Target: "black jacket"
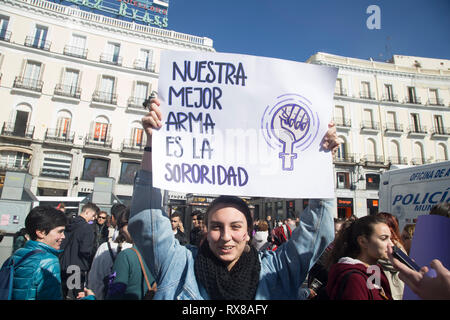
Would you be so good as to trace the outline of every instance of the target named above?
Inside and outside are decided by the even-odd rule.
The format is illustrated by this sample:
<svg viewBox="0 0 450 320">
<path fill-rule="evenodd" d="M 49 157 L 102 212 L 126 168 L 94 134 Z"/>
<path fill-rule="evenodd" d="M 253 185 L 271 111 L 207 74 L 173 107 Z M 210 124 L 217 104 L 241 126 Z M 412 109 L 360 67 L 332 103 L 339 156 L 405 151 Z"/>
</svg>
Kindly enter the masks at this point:
<svg viewBox="0 0 450 320">
<path fill-rule="evenodd" d="M 175 233 L 175 238 L 178 239 L 179 243 L 182 245 L 186 245 L 188 243 L 186 235 L 181 231 L 178 228 L 176 235 Z"/>
<path fill-rule="evenodd" d="M 94 240 L 95 234 L 91 225 L 87 223 L 83 217 L 77 215 L 73 220 L 65 229 L 65 238 L 62 243 L 61 248 L 65 251 L 60 255 L 61 270 L 67 270 L 68 266 L 73 265 L 79 266 L 81 271 L 88 271 L 90 267 L 91 258 L 94 245 Z"/>
</svg>

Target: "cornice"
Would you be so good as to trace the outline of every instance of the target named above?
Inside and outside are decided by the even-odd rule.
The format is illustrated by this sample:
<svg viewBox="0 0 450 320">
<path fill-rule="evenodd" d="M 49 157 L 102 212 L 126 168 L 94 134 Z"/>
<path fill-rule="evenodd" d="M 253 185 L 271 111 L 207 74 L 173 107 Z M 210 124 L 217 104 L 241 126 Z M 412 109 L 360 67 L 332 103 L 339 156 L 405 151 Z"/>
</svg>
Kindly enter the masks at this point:
<svg viewBox="0 0 450 320">
<path fill-rule="evenodd" d="M 436 75 L 429 75 L 421 73 L 414 73 L 397 71 L 380 69 L 369 68 L 361 67 L 363 66 L 350 65 L 335 63 L 321 60 L 319 61 L 315 61 L 311 63 L 315 64 L 329 66 L 356 72 L 370 74 L 375 74 L 379 75 L 396 77 L 401 78 L 418 80 L 420 79 L 438 81 L 436 80 L 450 82 L 450 76 Z"/>
<path fill-rule="evenodd" d="M 52 23 L 61 25 L 61 22 L 82 25 L 82 26 L 102 31 L 111 32 L 122 35 L 122 36 L 133 37 L 140 40 L 144 39 L 153 41 L 157 43 L 200 51 L 206 51 L 215 52 L 214 48 L 209 46 L 196 43 L 149 33 L 142 32 L 118 28 L 113 26 L 75 17 L 62 13 L 52 11 L 32 5 L 22 1 L 6 0 L 0 0 L 0 5 L 6 5 L 19 11 L 14 13 L 19 15 L 26 11 L 36 14 L 42 17 L 48 17 L 57 20 Z"/>
</svg>

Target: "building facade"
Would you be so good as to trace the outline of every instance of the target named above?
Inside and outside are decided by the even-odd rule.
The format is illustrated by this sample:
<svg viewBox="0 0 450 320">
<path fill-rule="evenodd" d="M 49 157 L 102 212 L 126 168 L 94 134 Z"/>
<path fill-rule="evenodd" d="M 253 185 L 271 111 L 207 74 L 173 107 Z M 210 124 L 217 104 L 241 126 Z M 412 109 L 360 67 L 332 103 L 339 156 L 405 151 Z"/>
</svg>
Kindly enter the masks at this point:
<svg viewBox="0 0 450 320">
<path fill-rule="evenodd" d="M 159 59 L 162 50 L 190 50 L 214 52 L 212 39 L 180 33 L 165 29 L 123 20 L 69 6 L 43 0 L 0 0 L 0 97 L 2 102 L 0 142 L 0 179 L 4 179 L 5 171 L 23 171 L 33 175 L 31 190 L 36 196 L 84 196 L 92 192 L 95 177 L 112 177 L 115 181 L 114 194 L 125 203 L 131 198 L 134 173 L 138 168 L 145 144 L 145 136 L 140 123 L 142 116 L 146 114 L 142 104 L 151 92 L 158 89 Z M 153 1 L 152 11 L 163 10 L 167 13 L 168 1 Z"/>
<path fill-rule="evenodd" d="M 344 218 L 354 215 L 359 217 L 378 212 L 378 191 L 381 173 L 391 168 L 424 164 L 449 160 L 450 116 L 450 60 L 396 55 L 388 62 L 381 62 L 344 57 L 325 53 L 318 53 L 308 58 L 307 63 L 330 66 L 339 69 L 334 96 L 334 121 L 337 126 L 337 132 L 343 143 L 334 160 L 336 207 L 336 217 Z M 299 214 L 307 204 L 307 200 L 299 199 L 258 199 L 253 202 L 259 209 L 259 216 L 285 217 L 288 212 Z"/>
</svg>

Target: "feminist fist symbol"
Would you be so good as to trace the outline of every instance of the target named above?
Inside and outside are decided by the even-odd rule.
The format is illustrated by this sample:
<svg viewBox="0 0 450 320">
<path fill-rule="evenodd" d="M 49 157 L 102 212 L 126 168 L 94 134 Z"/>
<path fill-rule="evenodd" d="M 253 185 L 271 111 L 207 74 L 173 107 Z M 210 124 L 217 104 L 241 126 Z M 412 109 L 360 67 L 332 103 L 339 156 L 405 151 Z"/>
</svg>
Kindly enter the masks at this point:
<svg viewBox="0 0 450 320">
<path fill-rule="evenodd" d="M 316 138 L 319 125 L 317 114 L 311 111 L 311 102 L 307 99 L 297 94 L 286 94 L 278 97 L 279 101 L 272 107 L 267 107 L 264 113 L 261 124 L 266 142 L 273 148 L 282 152 L 277 153 L 282 160 L 282 170 L 286 171 L 290 171 L 294 170 L 294 160 L 298 158 L 299 150 L 295 150 L 302 147 L 301 151 L 306 150 Z"/>
<path fill-rule="evenodd" d="M 282 166 L 283 170 L 293 170 L 293 160 L 297 158 L 297 153 L 294 153 L 294 144 L 302 140 L 308 131 L 310 124 L 310 120 L 309 116 L 304 108 L 296 104 L 289 104 L 283 106 L 276 111 L 272 119 L 273 131 L 278 139 L 283 145 L 283 150 L 279 154 L 279 156 L 282 160 Z"/>
</svg>

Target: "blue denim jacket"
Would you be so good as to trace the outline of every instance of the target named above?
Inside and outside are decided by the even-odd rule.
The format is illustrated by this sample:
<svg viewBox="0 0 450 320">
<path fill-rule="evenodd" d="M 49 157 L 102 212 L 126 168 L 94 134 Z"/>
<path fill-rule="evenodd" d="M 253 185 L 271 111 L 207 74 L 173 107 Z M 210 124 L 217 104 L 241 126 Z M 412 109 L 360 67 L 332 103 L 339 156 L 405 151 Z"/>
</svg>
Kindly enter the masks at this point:
<svg viewBox="0 0 450 320">
<path fill-rule="evenodd" d="M 162 190 L 152 187 L 152 173 L 140 169 L 136 175 L 128 229 L 137 247 L 143 255 L 147 265 L 155 277 L 157 284 L 157 291 L 154 299 L 173 300 L 181 300 L 190 299 L 198 300 L 209 299 L 207 292 L 197 281 L 194 270 L 194 262 L 197 252 L 197 248 L 192 246 L 181 246 L 174 236 L 171 227 L 167 214 L 162 210 Z M 278 248 L 275 252 L 269 251 L 259 252 L 261 264 L 260 279 L 255 299 L 297 299 L 300 287 L 305 279 L 309 270 L 315 263 L 334 237 L 334 227 L 332 213 L 333 199 L 322 200 L 311 199 L 308 208 L 301 213 L 300 224 L 294 231 L 290 240 Z"/>
</svg>

